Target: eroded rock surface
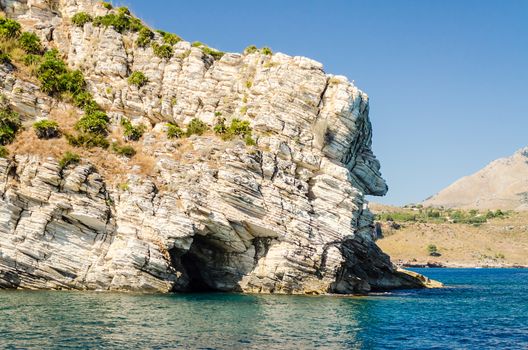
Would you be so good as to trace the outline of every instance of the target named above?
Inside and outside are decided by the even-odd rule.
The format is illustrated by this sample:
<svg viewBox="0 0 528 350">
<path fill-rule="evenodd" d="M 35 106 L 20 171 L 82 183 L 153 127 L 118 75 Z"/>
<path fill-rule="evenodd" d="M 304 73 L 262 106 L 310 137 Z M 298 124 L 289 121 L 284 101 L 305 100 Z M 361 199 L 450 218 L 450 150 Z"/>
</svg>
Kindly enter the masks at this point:
<svg viewBox="0 0 528 350">
<path fill-rule="evenodd" d="M 60 169 L 56 159 L 22 153 L 9 160 L 0 159 L 1 188 L 0 213 L 0 288 L 48 288 L 149 291 L 215 290 L 272 293 L 360 293 L 376 290 L 425 286 L 427 280 L 397 270 L 372 240 L 372 219 L 364 195 L 385 195 L 387 188 L 371 149 L 368 97 L 344 77 L 326 75 L 320 63 L 303 57 L 291 57 L 280 53 L 271 55 L 227 53 L 218 61 L 184 40 L 174 46 L 175 56 L 169 60 L 157 58 L 151 50 L 135 46 L 136 33 L 120 34 L 111 28 L 95 27 L 89 22 L 82 29 L 71 25 L 70 18 L 81 10 L 97 16 L 108 12 L 96 0 L 26 1 L 0 0 L 2 11 L 39 35 L 47 47 L 58 47 L 72 68 L 81 69 L 96 100 L 116 121 L 125 116 L 135 122 L 147 123 L 149 130 L 140 142 L 145 151 L 156 157 L 155 174 L 129 173 L 125 186 L 114 186 L 89 163 Z M 240 142 L 226 142 L 212 135 L 189 138 L 193 152 L 179 158 L 172 156 L 179 151 L 169 141 L 158 143 L 164 124 L 169 121 L 184 125 L 196 117 L 212 125 L 219 113 L 228 118 L 250 120 L 257 146 L 249 147 Z M 38 91 L 38 86 L 17 76 L 7 64 L 0 67 L 0 89 L 28 122 L 47 115 L 57 102 Z M 143 71 L 149 82 L 140 89 L 130 86 L 126 79 L 132 71 Z"/>
</svg>

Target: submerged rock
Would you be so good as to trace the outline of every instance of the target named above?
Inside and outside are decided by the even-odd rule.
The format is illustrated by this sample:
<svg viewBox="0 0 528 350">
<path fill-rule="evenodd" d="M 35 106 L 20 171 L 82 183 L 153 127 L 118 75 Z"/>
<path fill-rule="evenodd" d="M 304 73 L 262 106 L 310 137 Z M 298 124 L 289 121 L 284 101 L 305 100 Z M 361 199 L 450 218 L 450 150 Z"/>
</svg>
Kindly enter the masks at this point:
<svg viewBox="0 0 528 350">
<path fill-rule="evenodd" d="M 2 11 L 39 35 L 47 47 L 57 47 L 66 54 L 69 67 L 82 70 L 95 100 L 116 120 L 125 117 L 148 125 L 141 142 L 142 151 L 155 158 L 154 173 L 137 172 L 133 166 L 126 175 L 125 185 L 119 186 L 95 164 L 70 165 L 62 170 L 56 159 L 28 152 L 0 161 L 0 286 L 4 288 L 121 290 L 158 292 L 211 290 L 259 293 L 358 293 L 399 288 L 416 288 L 431 285 L 422 275 L 399 271 L 373 241 L 373 219 L 364 196 L 386 194 L 387 187 L 379 172 L 380 166 L 372 152 L 368 97 L 345 78 L 325 74 L 320 63 L 301 57 L 262 53 L 240 54 L 228 53 L 217 60 L 184 40 L 174 45 L 174 57 L 165 60 L 155 56 L 152 49 L 135 46 L 137 34 L 86 24 L 82 27 L 71 26 L 71 17 L 81 10 L 97 16 L 108 12 L 99 2 L 87 0 L 35 1 L 0 0 Z M 210 134 L 190 137 L 182 147 L 163 137 L 163 126 L 167 121 L 184 125 L 196 117 L 212 126 L 219 115 L 248 121 L 254 131 L 255 147 L 235 141 L 226 142 Z M 16 75 L 8 65 L 0 65 L 0 90 L 28 122 L 49 114 L 58 102 L 40 92 L 37 85 Z M 128 85 L 127 76 L 134 71 L 142 71 L 149 80 L 142 88 Z M 118 160 L 126 167 L 128 160 Z"/>
</svg>

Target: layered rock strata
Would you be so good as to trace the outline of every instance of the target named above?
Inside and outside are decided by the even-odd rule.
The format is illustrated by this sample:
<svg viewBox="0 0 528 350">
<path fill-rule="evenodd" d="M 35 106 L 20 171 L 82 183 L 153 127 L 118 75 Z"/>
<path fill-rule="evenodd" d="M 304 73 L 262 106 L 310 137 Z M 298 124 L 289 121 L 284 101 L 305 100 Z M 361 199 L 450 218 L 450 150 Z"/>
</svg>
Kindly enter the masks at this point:
<svg viewBox="0 0 528 350">
<path fill-rule="evenodd" d="M 137 34 L 86 24 L 81 28 L 71 25 L 71 17 L 82 10 L 95 16 L 109 13 L 99 2 L 84 0 L 0 0 L 1 9 L 29 30 L 37 33 L 46 46 L 60 49 L 71 68 L 82 70 L 96 102 L 111 116 L 116 126 L 122 117 L 147 126 L 147 132 L 139 142 L 144 153 L 155 158 L 153 174 L 129 165 L 125 184 L 118 185 L 89 162 L 61 169 L 56 159 L 37 154 L 17 154 L 9 159 L 0 159 L 0 288 L 156 291 L 160 292 L 210 290 L 267 293 L 361 293 L 385 289 L 425 287 L 429 280 L 397 270 L 372 239 L 372 218 L 364 196 L 386 194 L 387 187 L 379 172 L 380 166 L 372 153 L 368 97 L 344 77 L 325 74 L 320 63 L 303 57 L 292 57 L 279 53 L 271 55 L 226 53 L 219 61 L 183 40 L 175 45 L 172 59 L 159 59 L 151 49 L 136 46 Z M 23 77 L 8 63 L 0 66 L 0 90 L 26 123 L 48 117 L 53 109 L 64 105 L 40 92 L 37 84 Z M 219 115 L 250 121 L 256 146 L 247 146 L 242 142 L 226 142 L 210 133 L 186 139 L 186 153 L 164 135 L 166 121 L 184 126 L 196 117 L 212 126 Z M 126 78 L 134 71 L 142 71 L 149 80 L 142 88 L 129 86 Z M 119 166 L 128 167 L 126 158 Z"/>
</svg>

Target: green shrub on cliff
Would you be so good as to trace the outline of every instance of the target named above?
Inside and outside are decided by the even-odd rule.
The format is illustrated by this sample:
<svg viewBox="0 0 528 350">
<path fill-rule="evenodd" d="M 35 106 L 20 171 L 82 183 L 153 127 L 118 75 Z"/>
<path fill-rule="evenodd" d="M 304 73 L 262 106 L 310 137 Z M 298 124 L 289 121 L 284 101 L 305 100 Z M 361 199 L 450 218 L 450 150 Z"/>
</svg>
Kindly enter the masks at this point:
<svg viewBox="0 0 528 350">
<path fill-rule="evenodd" d="M 48 120 L 40 120 L 42 121 L 35 122 L 33 125 L 36 134 L 39 139 L 48 139 L 60 137 L 60 132 L 59 127 L 57 122 Z"/>
<path fill-rule="evenodd" d="M 140 139 L 143 134 L 145 130 L 145 126 L 143 125 L 135 126 L 131 123 L 129 119 L 125 118 L 121 118 L 121 125 L 123 128 L 124 132 L 123 132 L 126 139 L 132 141 L 136 141 Z"/>
<path fill-rule="evenodd" d="M 258 52 L 258 48 L 254 45 L 249 45 L 251 46 L 246 47 L 244 51 L 244 54 L 251 54 L 257 52 Z"/>
<path fill-rule="evenodd" d="M 43 50 L 43 48 L 40 39 L 36 34 L 28 32 L 23 32 L 18 39 L 18 41 L 19 47 L 29 54 L 40 54 Z"/>
<path fill-rule="evenodd" d="M 111 3 L 105 1 L 101 1 L 101 5 L 108 10 L 114 9 L 113 8 L 113 7 Z"/>
<path fill-rule="evenodd" d="M 89 133 L 105 135 L 107 132 L 107 128 L 109 121 L 108 115 L 102 111 L 95 111 L 91 113 L 87 113 L 79 119 L 75 125 L 75 129 L 83 133 Z"/>
<path fill-rule="evenodd" d="M 251 135 L 247 135 L 244 137 L 244 141 L 247 146 L 256 146 L 257 143 L 256 142 L 252 137 Z"/>
<path fill-rule="evenodd" d="M 21 33 L 21 26 L 17 21 L 10 19 L 2 17 L 0 17 L 0 38 L 3 39 L 14 39 L 19 37 Z"/>
<path fill-rule="evenodd" d="M 197 118 L 193 118 L 187 126 L 186 133 L 187 136 L 196 135 L 202 135 L 208 129 L 207 124 L 204 123 L 204 122 Z"/>
<path fill-rule="evenodd" d="M 85 12 L 78 12 L 80 13 L 76 13 L 72 18 L 72 22 L 75 26 L 79 27 L 83 27 L 86 23 L 92 22 L 93 20 L 92 16 Z"/>
<path fill-rule="evenodd" d="M 85 89 L 86 84 L 82 72 L 78 70 L 71 71 L 59 56 L 59 52 L 55 49 L 46 52 L 42 58 L 42 61 L 37 69 L 37 75 L 41 85 L 41 90 L 51 95 L 60 96 L 65 93 L 71 96 L 75 106 L 83 109 L 85 113 L 75 124 L 75 129 L 80 133 L 77 135 L 65 135 L 69 143 L 74 146 L 81 147 L 96 147 L 107 148 L 110 144 L 105 138 L 109 121 L 108 116 L 101 109 L 93 99 L 92 95 Z"/>
<path fill-rule="evenodd" d="M 0 146 L 0 158 L 7 158 L 9 156 L 9 152 L 7 148 L 4 146 Z"/>
<path fill-rule="evenodd" d="M 229 133 L 233 135 L 244 137 L 251 135 L 252 130 L 248 121 L 243 121 L 237 118 L 234 118 L 231 122 L 231 124 L 229 128 Z"/>
<path fill-rule="evenodd" d="M 204 54 L 210 55 L 216 60 L 218 60 L 222 58 L 225 53 L 220 51 L 215 50 L 208 47 L 202 47 L 202 52 L 206 53 Z"/>
<path fill-rule="evenodd" d="M 141 47 L 147 47 L 151 42 L 154 37 L 154 33 L 148 28 L 144 27 L 140 29 L 137 40 L 136 39 L 136 44 Z"/>
<path fill-rule="evenodd" d="M 143 87 L 148 81 L 148 78 L 142 72 L 138 71 L 134 71 L 129 77 L 128 80 L 128 82 L 130 85 L 134 85 L 139 88 Z"/>
<path fill-rule="evenodd" d="M 11 110 L 7 107 L 2 107 L 0 110 L 0 145 L 6 145 L 12 142 L 15 138 L 16 134 L 21 127 L 21 123 L 19 114 Z"/>
<path fill-rule="evenodd" d="M 167 137 L 171 139 L 174 138 L 179 138 L 183 137 L 185 133 L 184 132 L 178 125 L 171 123 L 167 123 Z"/>
<path fill-rule="evenodd" d="M 65 92 L 69 92 L 74 95 L 84 91 L 85 81 L 81 71 L 70 71 L 62 59 L 60 58 L 57 50 L 53 49 L 44 53 L 43 60 L 37 70 L 37 76 L 41 84 L 41 90 L 51 95 L 59 94 Z"/>
<path fill-rule="evenodd" d="M 174 53 L 173 49 L 170 45 L 164 44 L 165 45 L 160 45 L 157 43 L 153 43 L 152 46 L 153 51 L 155 55 L 159 57 L 165 59 L 171 59 Z"/>
<path fill-rule="evenodd" d="M 123 33 L 127 31 L 131 31 L 136 32 L 140 30 L 144 27 L 140 20 L 130 15 L 130 13 L 127 8 L 122 7 L 118 9 L 118 14 L 110 13 L 106 15 L 102 16 L 95 17 L 93 20 L 93 25 L 96 26 L 112 27 L 116 32 Z"/>
<path fill-rule="evenodd" d="M 260 49 L 260 52 L 265 55 L 271 55 L 273 54 L 272 50 L 268 47 L 264 47 Z"/>
<path fill-rule="evenodd" d="M 91 113 L 100 109 L 96 102 L 94 101 L 93 97 L 89 92 L 85 91 L 81 91 L 73 96 L 73 102 L 75 106 L 80 108 L 83 109 L 85 113 Z"/>
<path fill-rule="evenodd" d="M 27 66 L 39 65 L 41 63 L 42 59 L 42 58 L 40 55 L 36 54 L 26 54 L 23 59 L 23 63 Z"/>
<path fill-rule="evenodd" d="M 219 118 L 218 122 L 214 125 L 213 130 L 215 133 L 216 134 L 222 136 L 226 134 L 227 134 L 228 128 L 226 124 L 225 123 L 225 118 L 221 117 L 223 118 Z"/>
<path fill-rule="evenodd" d="M 248 146 L 253 146 L 257 144 L 252 137 L 252 130 L 249 121 L 243 121 L 237 118 L 234 118 L 228 127 L 225 123 L 225 118 L 220 118 L 217 124 L 213 128 L 214 132 L 218 135 L 224 140 L 230 140 L 236 137 L 242 138 Z"/>
<path fill-rule="evenodd" d="M 67 151 L 60 160 L 59 162 L 59 166 L 63 169 L 69 165 L 72 164 L 77 164 L 79 163 L 81 159 L 79 155 L 78 154 Z"/>
<path fill-rule="evenodd" d="M 5 53 L 4 52 L 0 50 L 0 64 L 11 64 L 11 58 L 9 54 Z"/>
<path fill-rule="evenodd" d="M 157 31 L 162 37 L 163 42 L 166 44 L 170 45 L 174 45 L 183 40 L 178 35 L 160 30 L 157 30 Z"/>
<path fill-rule="evenodd" d="M 109 148 L 109 142 L 104 135 L 92 133 L 80 133 L 76 135 L 65 134 L 65 136 L 69 144 L 76 147 L 91 148 L 97 147 L 105 149 Z"/>
<path fill-rule="evenodd" d="M 136 153 L 135 149 L 131 146 L 127 145 L 123 145 L 123 146 L 116 142 L 113 142 L 111 148 L 113 152 L 121 156 L 123 156 L 129 158 L 133 157 Z"/>
</svg>

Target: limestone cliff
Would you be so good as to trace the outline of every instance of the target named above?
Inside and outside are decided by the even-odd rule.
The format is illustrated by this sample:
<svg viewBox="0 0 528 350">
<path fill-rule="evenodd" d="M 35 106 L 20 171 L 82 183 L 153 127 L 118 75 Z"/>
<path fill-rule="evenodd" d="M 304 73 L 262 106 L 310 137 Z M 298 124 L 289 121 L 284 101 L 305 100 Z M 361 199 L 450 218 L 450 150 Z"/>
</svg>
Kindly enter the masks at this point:
<svg viewBox="0 0 528 350">
<path fill-rule="evenodd" d="M 140 151 L 135 158 L 120 157 L 103 150 L 79 150 L 84 159 L 79 165 L 60 167 L 57 155 L 71 147 L 64 139 L 39 141 L 29 131 L 32 122 L 46 118 L 65 126 L 83 113 L 67 102 L 41 92 L 37 81 L 7 62 L 0 65 L 0 92 L 8 99 L 10 108 L 20 114 L 27 130 L 18 135 L 8 159 L 0 159 L 0 288 L 96 289 L 101 290 L 163 291 L 215 290 L 272 293 L 361 293 L 373 290 L 422 287 L 428 283 L 425 278 L 398 271 L 371 238 L 372 220 L 364 195 L 385 195 L 387 188 L 371 149 L 368 97 L 344 77 L 325 75 L 321 64 L 307 58 L 257 52 L 241 54 L 227 53 L 219 58 L 183 40 L 174 44 L 171 58 L 159 58 L 151 48 L 136 45 L 138 33 L 87 23 L 81 26 L 72 25 L 71 17 L 80 12 L 100 16 L 116 11 L 91 0 L 0 0 L 2 12 L 21 23 L 24 29 L 36 33 L 46 48 L 58 48 L 71 68 L 83 71 L 89 92 L 112 120 L 110 138 L 119 139 L 119 120 L 126 118 L 148 129 L 134 145 Z M 247 145 L 236 139 L 226 141 L 210 132 L 177 140 L 166 138 L 167 121 L 185 127 L 195 117 L 213 127 L 220 115 L 230 120 L 236 118 L 250 122 L 255 145 Z M 131 86 L 126 80 L 133 71 L 142 71 L 148 80 L 142 87 Z M 154 33 L 152 41 L 162 43 L 161 33 Z"/>
</svg>

